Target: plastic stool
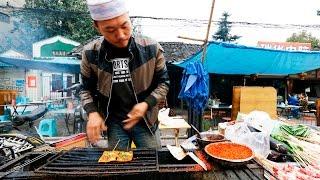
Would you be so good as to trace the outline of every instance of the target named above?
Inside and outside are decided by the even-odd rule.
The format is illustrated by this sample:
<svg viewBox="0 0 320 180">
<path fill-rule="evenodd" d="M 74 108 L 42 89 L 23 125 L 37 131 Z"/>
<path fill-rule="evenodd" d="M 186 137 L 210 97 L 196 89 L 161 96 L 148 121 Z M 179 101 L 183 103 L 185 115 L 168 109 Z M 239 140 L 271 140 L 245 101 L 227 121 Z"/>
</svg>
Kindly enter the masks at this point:
<svg viewBox="0 0 320 180">
<path fill-rule="evenodd" d="M 9 115 L 0 115 L 0 122 L 2 122 L 9 121 Z"/>
<path fill-rule="evenodd" d="M 39 133 L 43 136 L 47 136 L 52 137 L 57 136 L 57 127 L 56 120 L 54 119 L 44 119 L 40 121 L 39 126 Z"/>
<path fill-rule="evenodd" d="M 3 115 L 7 115 L 10 116 L 11 114 L 11 109 L 9 108 L 5 108 L 4 111 Z"/>
</svg>

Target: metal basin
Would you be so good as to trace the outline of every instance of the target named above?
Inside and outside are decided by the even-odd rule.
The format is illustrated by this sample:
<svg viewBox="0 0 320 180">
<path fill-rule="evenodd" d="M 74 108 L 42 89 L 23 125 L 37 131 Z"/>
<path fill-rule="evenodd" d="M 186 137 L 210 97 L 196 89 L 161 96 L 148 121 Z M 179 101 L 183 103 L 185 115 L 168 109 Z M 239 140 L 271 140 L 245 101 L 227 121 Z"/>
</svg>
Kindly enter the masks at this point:
<svg viewBox="0 0 320 180">
<path fill-rule="evenodd" d="M 197 137 L 197 142 L 200 147 L 201 148 L 205 148 L 205 146 L 211 143 L 215 143 L 220 142 L 227 141 L 224 136 L 218 133 L 219 132 L 202 132 L 200 133 L 201 137 L 202 138 Z"/>
</svg>

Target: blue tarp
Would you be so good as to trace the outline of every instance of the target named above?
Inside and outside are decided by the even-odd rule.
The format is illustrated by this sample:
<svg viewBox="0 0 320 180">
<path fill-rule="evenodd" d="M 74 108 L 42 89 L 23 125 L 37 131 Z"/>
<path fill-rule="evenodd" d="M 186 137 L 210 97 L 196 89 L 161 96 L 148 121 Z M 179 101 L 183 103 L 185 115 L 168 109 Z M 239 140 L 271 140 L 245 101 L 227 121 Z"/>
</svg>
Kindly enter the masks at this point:
<svg viewBox="0 0 320 180">
<path fill-rule="evenodd" d="M 191 62 L 187 64 L 185 69 L 183 73 L 183 77 L 181 81 L 181 89 L 178 97 L 183 100 L 184 100 L 188 103 L 189 107 L 197 112 L 202 112 L 206 105 L 208 100 L 209 91 L 208 82 L 209 77 L 208 73 L 204 70 L 203 65 L 199 62 Z"/>
<path fill-rule="evenodd" d="M 301 73 L 320 68 L 320 51 L 308 51 L 310 52 L 275 50 L 253 47 L 249 47 L 241 45 L 213 42 L 208 43 L 206 58 L 204 63 L 204 67 L 209 73 L 224 74 L 247 75 L 253 74 L 270 75 L 284 75 Z M 201 61 L 202 54 L 202 50 L 193 56 L 182 61 L 173 64 L 185 68 L 187 63 L 195 61 Z"/>
<path fill-rule="evenodd" d="M 0 62 L 10 65 L 16 66 L 16 67 L 29 69 L 42 70 L 50 72 L 59 72 L 77 74 L 75 73 L 80 73 L 80 60 L 73 59 L 67 58 L 56 58 L 45 60 L 47 59 L 36 59 L 38 60 L 30 59 L 15 58 L 0 56 Z"/>
</svg>

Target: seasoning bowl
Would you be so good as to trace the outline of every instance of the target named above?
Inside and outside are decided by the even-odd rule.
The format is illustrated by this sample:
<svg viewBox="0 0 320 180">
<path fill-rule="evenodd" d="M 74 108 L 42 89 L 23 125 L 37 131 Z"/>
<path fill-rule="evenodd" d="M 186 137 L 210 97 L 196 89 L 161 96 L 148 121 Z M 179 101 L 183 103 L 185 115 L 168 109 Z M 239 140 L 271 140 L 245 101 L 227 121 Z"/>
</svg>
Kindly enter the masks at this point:
<svg viewBox="0 0 320 180">
<path fill-rule="evenodd" d="M 246 164 L 251 161 L 254 157 L 254 153 L 253 150 L 249 147 L 245 145 L 236 143 L 228 142 L 219 142 L 215 143 L 212 143 L 207 145 L 204 150 L 211 160 L 218 163 L 223 166 L 232 167 L 241 166 Z M 219 153 L 230 154 L 228 155 L 233 156 L 235 157 L 224 157 L 224 155 L 219 155 Z M 229 151 L 228 153 L 224 152 Z"/>
<path fill-rule="evenodd" d="M 207 145 L 211 143 L 215 143 L 220 142 L 227 141 L 223 135 L 218 133 L 217 131 L 209 131 L 205 132 L 201 132 L 200 135 L 201 137 L 199 138 L 198 136 L 196 139 L 199 146 L 199 147 L 203 149 Z"/>
</svg>

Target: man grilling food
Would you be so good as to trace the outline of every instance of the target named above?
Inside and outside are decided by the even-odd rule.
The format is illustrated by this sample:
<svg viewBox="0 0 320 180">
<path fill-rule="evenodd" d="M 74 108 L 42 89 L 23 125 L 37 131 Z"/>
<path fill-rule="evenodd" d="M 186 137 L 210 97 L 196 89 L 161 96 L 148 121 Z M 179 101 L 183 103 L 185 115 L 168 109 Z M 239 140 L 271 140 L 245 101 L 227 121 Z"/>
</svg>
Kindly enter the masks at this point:
<svg viewBox="0 0 320 180">
<path fill-rule="evenodd" d="M 85 45 L 82 55 L 81 67 L 82 87 L 80 94 L 82 104 L 88 115 L 88 119 L 86 131 L 88 139 L 92 144 L 96 144 L 100 139 L 103 132 L 107 132 L 109 147 L 125 150 L 129 148 L 133 141 L 137 148 L 156 148 L 160 147 L 160 139 L 157 116 L 158 112 L 157 103 L 164 99 L 169 89 L 169 80 L 162 48 L 159 43 L 147 37 L 132 37 L 132 26 L 126 5 L 124 0 L 87 0 L 88 9 L 93 20 L 93 24 L 96 29 L 103 37 Z"/>
</svg>

